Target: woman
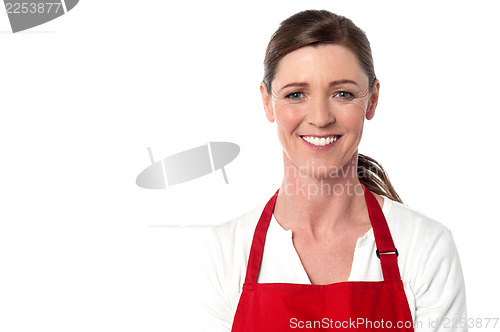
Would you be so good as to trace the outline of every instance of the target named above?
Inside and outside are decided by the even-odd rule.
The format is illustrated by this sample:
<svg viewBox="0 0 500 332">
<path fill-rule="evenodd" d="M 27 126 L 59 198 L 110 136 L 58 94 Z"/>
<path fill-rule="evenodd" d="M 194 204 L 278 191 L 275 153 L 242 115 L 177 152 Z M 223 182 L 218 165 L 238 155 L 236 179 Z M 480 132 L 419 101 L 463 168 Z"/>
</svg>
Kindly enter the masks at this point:
<svg viewBox="0 0 500 332">
<path fill-rule="evenodd" d="M 265 112 L 268 120 L 276 123 L 279 139 L 283 148 L 284 176 L 281 187 L 266 205 L 213 229 L 213 238 L 208 244 L 206 261 L 209 285 L 206 289 L 204 305 L 207 316 L 202 328 L 209 331 L 284 331 L 303 328 L 317 330 L 341 328 L 365 331 L 385 329 L 400 331 L 433 331 L 448 327 L 455 331 L 467 331 L 464 283 L 458 254 L 449 230 L 439 223 L 402 204 L 383 169 L 376 161 L 358 153 L 364 122 L 373 118 L 378 100 L 380 84 L 375 75 L 369 42 L 364 33 L 349 20 L 329 12 L 312 10 L 298 13 L 284 21 L 272 37 L 266 52 L 264 79 L 260 87 Z"/>
</svg>

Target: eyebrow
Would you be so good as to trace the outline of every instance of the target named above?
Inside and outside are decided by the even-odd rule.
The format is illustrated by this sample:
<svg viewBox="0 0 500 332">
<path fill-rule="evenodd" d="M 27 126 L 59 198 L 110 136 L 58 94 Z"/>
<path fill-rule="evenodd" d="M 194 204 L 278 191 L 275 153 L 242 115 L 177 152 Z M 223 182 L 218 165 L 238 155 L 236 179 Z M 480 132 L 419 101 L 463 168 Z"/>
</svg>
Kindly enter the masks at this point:
<svg viewBox="0 0 500 332">
<path fill-rule="evenodd" d="M 344 79 L 346 80 L 339 80 L 328 83 L 330 88 L 340 85 L 345 84 L 353 84 L 358 86 L 358 85 L 355 81 Z M 309 87 L 309 84 L 304 82 L 294 82 L 287 84 L 280 89 L 282 90 L 288 88 L 294 87 L 305 88 Z"/>
</svg>

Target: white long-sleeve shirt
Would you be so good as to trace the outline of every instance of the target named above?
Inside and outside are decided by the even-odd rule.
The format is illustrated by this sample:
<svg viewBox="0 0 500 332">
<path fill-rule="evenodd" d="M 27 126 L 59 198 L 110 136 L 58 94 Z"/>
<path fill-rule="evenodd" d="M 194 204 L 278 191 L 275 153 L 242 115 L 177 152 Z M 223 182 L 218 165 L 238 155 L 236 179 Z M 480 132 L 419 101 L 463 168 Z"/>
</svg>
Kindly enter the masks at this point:
<svg viewBox="0 0 500 332">
<path fill-rule="evenodd" d="M 415 331 L 467 331 L 465 292 L 462 272 L 457 250 L 450 231 L 440 223 L 407 206 L 384 197 L 383 211 L 396 247 L 399 253 L 398 264 L 408 302 L 415 324 Z M 200 323 L 202 331 L 230 331 L 245 279 L 248 258 L 255 228 L 264 207 L 260 206 L 237 218 L 212 229 L 207 243 L 204 261 L 206 276 L 203 287 L 203 313 Z M 292 231 L 283 229 L 273 216 L 268 230 L 258 279 L 258 283 L 286 283 L 311 284 L 292 242 Z M 383 281 L 380 261 L 375 255 L 376 248 L 373 230 L 371 229 L 357 240 L 351 269 L 348 281 Z"/>
</svg>

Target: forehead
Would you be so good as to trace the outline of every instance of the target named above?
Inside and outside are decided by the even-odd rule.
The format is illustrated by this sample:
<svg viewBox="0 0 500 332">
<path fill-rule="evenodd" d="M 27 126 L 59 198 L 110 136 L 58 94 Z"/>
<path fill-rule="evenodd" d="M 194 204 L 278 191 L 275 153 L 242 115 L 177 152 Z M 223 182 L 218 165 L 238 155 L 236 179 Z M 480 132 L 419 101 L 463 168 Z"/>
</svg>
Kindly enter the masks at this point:
<svg viewBox="0 0 500 332">
<path fill-rule="evenodd" d="M 360 85 L 367 83 L 368 79 L 362 68 L 356 55 L 348 48 L 344 46 L 333 44 L 321 44 L 302 47 L 288 54 L 281 59 L 278 65 L 273 85 L 284 85 L 294 81 L 299 82 L 326 84 L 333 81 L 347 79 L 355 81 Z"/>
</svg>

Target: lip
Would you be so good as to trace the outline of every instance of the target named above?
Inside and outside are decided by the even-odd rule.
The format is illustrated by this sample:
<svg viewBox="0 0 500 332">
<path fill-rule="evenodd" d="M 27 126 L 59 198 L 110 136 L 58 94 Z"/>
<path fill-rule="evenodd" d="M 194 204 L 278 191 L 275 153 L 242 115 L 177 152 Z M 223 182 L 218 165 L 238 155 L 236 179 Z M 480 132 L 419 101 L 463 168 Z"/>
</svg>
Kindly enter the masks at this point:
<svg viewBox="0 0 500 332">
<path fill-rule="evenodd" d="M 301 141 L 305 143 L 310 149 L 318 151 L 326 151 L 331 149 L 336 146 L 338 142 L 342 139 L 343 135 L 329 134 L 331 135 L 299 135 Z M 315 137 L 322 138 L 333 137 L 331 136 L 336 136 L 338 137 L 336 141 L 330 144 L 322 146 L 317 146 L 304 140 L 302 137 Z"/>
</svg>

